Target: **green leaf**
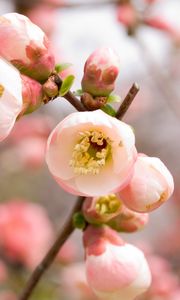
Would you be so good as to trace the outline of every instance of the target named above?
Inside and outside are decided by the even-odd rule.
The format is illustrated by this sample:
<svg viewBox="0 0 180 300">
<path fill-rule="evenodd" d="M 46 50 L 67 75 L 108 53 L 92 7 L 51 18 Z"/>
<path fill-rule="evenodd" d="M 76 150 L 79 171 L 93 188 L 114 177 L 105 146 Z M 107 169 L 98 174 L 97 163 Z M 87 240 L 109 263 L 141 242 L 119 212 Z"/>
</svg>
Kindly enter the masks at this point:
<svg viewBox="0 0 180 300">
<path fill-rule="evenodd" d="M 83 94 L 83 90 L 81 89 L 79 89 L 73 92 L 75 96 L 82 96 Z"/>
<path fill-rule="evenodd" d="M 116 112 L 114 108 L 108 104 L 107 104 L 100 109 L 102 110 L 109 115 L 115 117 L 116 116 Z"/>
<path fill-rule="evenodd" d="M 73 217 L 73 224 L 75 228 L 82 229 L 82 230 L 84 229 L 86 225 L 86 221 L 82 213 L 78 212 L 74 214 Z"/>
<path fill-rule="evenodd" d="M 113 95 L 109 95 L 107 102 L 108 103 L 121 102 L 122 100 L 120 96 L 119 95 L 111 94 Z"/>
<path fill-rule="evenodd" d="M 61 64 L 57 64 L 55 67 L 56 72 L 59 73 L 67 69 L 73 65 L 70 63 L 63 63 Z"/>
<path fill-rule="evenodd" d="M 65 79 L 64 79 L 60 88 L 59 94 L 60 96 L 64 96 L 70 89 L 73 84 L 75 77 L 72 75 L 67 76 Z"/>
</svg>

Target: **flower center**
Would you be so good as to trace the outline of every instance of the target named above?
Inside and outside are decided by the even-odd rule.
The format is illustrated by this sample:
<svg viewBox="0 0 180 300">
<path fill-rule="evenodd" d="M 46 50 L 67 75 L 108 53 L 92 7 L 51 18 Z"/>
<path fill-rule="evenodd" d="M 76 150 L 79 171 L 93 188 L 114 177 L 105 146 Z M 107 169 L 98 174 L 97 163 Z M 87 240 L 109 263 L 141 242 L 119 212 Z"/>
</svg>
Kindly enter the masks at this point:
<svg viewBox="0 0 180 300">
<path fill-rule="evenodd" d="M 107 214 L 111 214 L 117 212 L 121 206 L 122 205 L 120 200 L 117 198 L 115 194 L 109 194 L 111 195 L 103 196 L 102 196 L 97 199 L 96 206 L 96 211 L 102 215 Z"/>
<path fill-rule="evenodd" d="M 0 97 L 3 95 L 4 89 L 3 85 L 0 84 Z"/>
<path fill-rule="evenodd" d="M 93 175 L 99 174 L 100 171 L 102 167 L 104 167 L 107 160 L 111 154 L 111 141 L 107 136 L 106 138 L 105 134 L 100 131 L 94 130 L 90 130 L 92 131 L 79 132 L 80 138 L 79 140 L 76 144 L 73 150 L 72 158 L 70 161 L 70 166 L 73 167 L 75 174 L 82 175 L 92 174 Z"/>
</svg>

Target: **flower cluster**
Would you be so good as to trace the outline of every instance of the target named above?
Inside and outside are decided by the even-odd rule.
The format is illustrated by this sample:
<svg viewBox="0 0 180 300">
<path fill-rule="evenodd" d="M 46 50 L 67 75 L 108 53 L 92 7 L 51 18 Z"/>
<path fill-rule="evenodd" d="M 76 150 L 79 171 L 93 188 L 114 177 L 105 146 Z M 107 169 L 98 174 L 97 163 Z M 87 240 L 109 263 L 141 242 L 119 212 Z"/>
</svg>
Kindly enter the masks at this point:
<svg viewBox="0 0 180 300">
<path fill-rule="evenodd" d="M 141 250 L 132 245 L 127 244 L 118 236 L 117 232 L 133 232 L 142 228 L 147 224 L 150 212 L 157 208 L 171 196 L 174 186 L 172 175 L 159 158 L 149 157 L 144 154 L 138 154 L 135 145 L 135 137 L 132 128 L 127 124 L 98 109 L 94 111 L 72 113 L 56 126 L 48 138 L 46 154 L 46 161 L 50 171 L 57 182 L 61 187 L 70 193 L 85 197 L 82 209 L 82 213 L 87 223 L 84 235 L 84 244 L 86 256 L 86 271 L 88 284 L 99 299 L 110 300 L 124 299 L 131 300 L 148 289 L 151 281 L 151 277 L 147 262 Z M 85 66 L 82 84 L 83 91 L 88 92 L 96 102 L 96 96 L 103 97 L 109 94 L 115 86 L 109 85 L 109 81 L 102 83 L 104 68 L 111 70 L 115 68 L 116 56 L 112 58 L 112 52 L 102 49 L 94 52 L 88 59 Z"/>
<path fill-rule="evenodd" d="M 133 299 L 147 290 L 151 282 L 151 273 L 142 251 L 136 247 L 123 241 L 116 232 L 134 232 L 144 227 L 148 221 L 148 213 L 157 208 L 171 197 L 174 187 L 173 178 L 166 166 L 157 158 L 149 157 L 144 154 L 139 154 L 135 145 L 135 136 L 132 127 L 116 118 L 116 114 L 108 114 L 107 104 L 115 87 L 115 81 L 119 72 L 119 60 L 117 55 L 111 48 L 101 48 L 92 53 L 85 63 L 82 85 L 81 103 L 88 111 L 75 112 L 69 115 L 57 125 L 48 138 L 46 150 L 46 161 L 49 169 L 56 181 L 63 189 L 72 194 L 84 197 L 84 201 L 81 212 L 84 223 L 83 241 L 86 258 L 86 272 L 88 285 L 98 298 L 106 300 Z M 8 14 L 0 17 L 0 40 L 3 46 L 0 50 L 0 66 L 4 71 L 3 76 L 0 72 L 0 140 L 4 139 L 10 132 L 18 116 L 37 109 L 43 100 L 44 87 L 46 87 L 46 95 L 54 97 L 59 90 L 68 84 L 68 80 L 62 83 L 53 81 L 54 76 L 58 76 L 54 71 L 55 66 L 54 57 L 51 53 L 49 44 L 43 32 L 25 17 L 17 14 Z M 36 245 L 39 249 L 38 254 L 42 254 L 52 236 L 52 232 L 47 222 L 43 211 L 37 206 L 32 204 L 27 208 L 27 204 L 19 202 L 0 206 L 0 246 L 4 249 L 11 260 L 18 256 L 19 261 L 31 268 L 38 260 Z M 31 138 L 38 143 L 35 150 L 44 145 L 44 140 L 31 133 L 29 135 L 25 132 L 27 142 L 31 145 Z M 32 248 L 27 231 L 31 232 L 34 239 Z M 44 224 L 39 236 L 36 229 Z M 65 89 L 63 96 L 67 93 L 69 89 Z M 9 232 L 14 232 L 13 239 Z"/>
</svg>

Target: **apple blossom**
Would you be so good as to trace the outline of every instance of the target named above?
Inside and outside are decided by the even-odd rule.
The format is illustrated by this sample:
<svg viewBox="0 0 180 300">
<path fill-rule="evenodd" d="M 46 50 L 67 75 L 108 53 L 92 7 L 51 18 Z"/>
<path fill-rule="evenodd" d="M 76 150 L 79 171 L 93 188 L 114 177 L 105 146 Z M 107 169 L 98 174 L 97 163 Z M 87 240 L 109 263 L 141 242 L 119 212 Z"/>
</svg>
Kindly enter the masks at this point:
<svg viewBox="0 0 180 300">
<path fill-rule="evenodd" d="M 0 205 L 0 248 L 3 253 L 10 261 L 15 262 L 19 262 L 31 269 L 35 267 L 40 261 L 48 249 L 54 235 L 52 227 L 44 209 L 39 205 L 18 200 L 18 198 Z"/>
<path fill-rule="evenodd" d="M 124 243 L 115 231 L 107 227 L 95 227 L 89 226 L 84 233 L 84 243 L 86 254 L 86 272 L 88 284 L 94 292 L 100 299 L 107 300 L 132 300 L 137 296 L 143 293 L 149 288 L 151 281 L 151 276 L 147 262 L 141 250 L 132 245 Z"/>
<path fill-rule="evenodd" d="M 119 196 L 126 206 L 131 209 L 138 212 L 148 212 L 153 210 L 157 208 L 165 202 L 172 195 L 174 187 L 173 177 L 167 168 L 162 162 L 159 158 L 154 157 L 150 157 L 140 154 L 137 159 L 135 163 L 135 167 L 133 176 L 128 185 L 124 189 L 119 192 Z"/>
<path fill-rule="evenodd" d="M 1 16 L 0 19 L 0 44 L 1 42 L 0 55 L 10 62 L 24 74 L 32 78 L 42 82 L 46 80 L 52 71 L 54 70 L 55 64 L 54 56 L 51 52 L 49 42 L 46 36 L 42 30 L 37 26 L 31 22 L 28 18 L 22 15 L 15 13 L 9 13 Z"/>
<path fill-rule="evenodd" d="M 13 127 L 17 117 L 21 111 L 23 106 L 22 93 L 22 83 L 20 75 L 18 71 L 10 64 L 6 61 L 4 59 L 0 58 L 0 71 L 1 69 L 0 76 L 0 141 L 1 141 L 6 138 L 9 134 Z"/>
<path fill-rule="evenodd" d="M 95 51 L 90 55 L 85 64 L 84 71 L 84 75 L 82 81 L 82 87 L 83 91 L 88 93 L 94 96 L 108 96 L 114 89 L 114 83 L 118 75 L 119 71 L 119 58 L 117 54 L 115 53 L 113 49 L 109 48 L 100 48 Z"/>
<path fill-rule="evenodd" d="M 146 213 L 138 213 L 129 209 L 122 203 L 121 205 L 121 209 L 118 215 L 113 218 L 108 222 L 108 226 L 119 232 L 129 232 L 129 233 L 137 231 L 141 229 L 148 223 L 149 219 L 149 215 Z"/>
<path fill-rule="evenodd" d="M 137 154 L 135 146 L 135 139 L 134 134 L 130 126 L 106 114 L 100 110 L 92 112 L 80 112 L 72 113 L 56 126 L 48 139 L 47 145 L 46 160 L 50 171 L 59 185 L 70 193 L 85 196 L 100 196 L 103 194 L 108 194 L 121 189 L 127 184 L 132 176 L 133 168 Z"/>
<path fill-rule="evenodd" d="M 89 223 L 94 224 L 100 224 L 108 222 L 110 220 L 116 216 L 121 212 L 122 208 L 122 202 L 117 198 L 115 194 L 109 194 L 109 195 L 91 198 L 91 197 L 86 198 L 84 202 L 83 201 L 82 211 L 85 218 Z"/>
</svg>

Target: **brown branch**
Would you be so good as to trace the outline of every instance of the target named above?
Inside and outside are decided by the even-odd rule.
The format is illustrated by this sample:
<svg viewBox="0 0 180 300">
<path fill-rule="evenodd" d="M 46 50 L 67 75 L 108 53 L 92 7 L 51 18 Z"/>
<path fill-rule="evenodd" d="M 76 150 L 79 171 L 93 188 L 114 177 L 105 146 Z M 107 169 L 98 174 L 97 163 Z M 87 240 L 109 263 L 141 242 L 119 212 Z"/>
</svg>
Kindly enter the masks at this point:
<svg viewBox="0 0 180 300">
<path fill-rule="evenodd" d="M 74 230 L 73 222 L 72 221 L 73 214 L 81 210 L 82 202 L 83 204 L 84 197 L 78 197 L 74 207 L 71 212 L 70 215 L 67 220 L 53 245 L 42 261 L 36 268 L 29 279 L 25 288 L 22 294 L 19 298 L 19 300 L 28 300 L 31 295 L 34 289 L 37 285 L 41 278 L 44 273 L 54 260 L 54 259 L 59 251 L 60 248 L 71 234 Z"/>
<path fill-rule="evenodd" d="M 70 91 L 69 91 L 62 97 L 64 98 L 75 108 L 79 111 L 86 111 L 86 108 L 84 106 L 76 96 Z M 55 83 L 60 87 L 62 83 L 62 81 L 58 74 L 55 74 Z"/>
<path fill-rule="evenodd" d="M 108 5 L 116 5 L 121 4 L 128 3 L 131 1 L 129 0 L 106 0 L 102 1 L 92 0 L 81 2 L 72 3 L 68 2 L 60 3 L 51 2 L 48 0 L 39 0 L 38 2 L 47 4 L 50 6 L 57 8 L 64 9 L 73 8 L 86 7 L 90 7 Z M 37 6 L 37 0 L 25 1 L 27 0 L 13 0 L 15 1 L 15 5 L 16 11 L 18 11 L 20 13 L 25 13 L 30 9 L 33 7 Z"/>
<path fill-rule="evenodd" d="M 139 87 L 137 83 L 134 83 L 130 89 L 128 93 L 120 106 L 116 114 L 116 118 L 118 119 L 122 119 L 135 97 L 139 90 Z"/>
</svg>

